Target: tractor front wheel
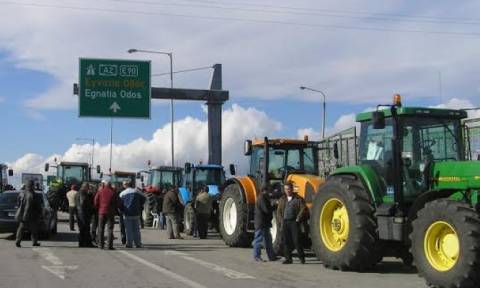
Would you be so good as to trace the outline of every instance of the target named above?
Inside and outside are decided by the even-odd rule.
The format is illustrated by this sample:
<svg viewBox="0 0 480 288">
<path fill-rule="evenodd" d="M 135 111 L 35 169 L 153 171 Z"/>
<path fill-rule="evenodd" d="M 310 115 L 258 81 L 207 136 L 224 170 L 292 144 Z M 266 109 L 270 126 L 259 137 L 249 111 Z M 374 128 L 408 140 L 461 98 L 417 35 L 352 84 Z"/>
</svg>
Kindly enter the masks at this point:
<svg viewBox="0 0 480 288">
<path fill-rule="evenodd" d="M 232 247 L 247 247 L 250 245 L 249 240 L 249 235 L 247 230 L 248 220 L 248 211 L 247 204 L 243 199 L 241 194 L 242 192 L 240 186 L 237 184 L 231 184 L 226 187 L 220 203 L 220 232 L 223 239 L 226 244 Z"/>
<path fill-rule="evenodd" d="M 151 193 L 147 192 L 145 192 L 146 200 L 144 206 L 143 212 L 142 213 L 142 217 L 144 222 L 144 226 L 147 227 L 152 227 L 153 221 L 153 216 L 150 212 L 156 212 L 155 208 L 157 204 L 155 195 Z"/>
<path fill-rule="evenodd" d="M 414 259 L 414 263 L 418 270 L 420 276 L 424 278 L 431 287 L 477 287 L 480 282 L 480 244 L 478 240 L 480 236 L 480 215 L 466 203 L 445 199 L 439 199 L 426 204 L 424 208 L 418 212 L 418 217 L 413 223 L 413 228 L 410 237 L 412 243 L 411 250 Z"/>
<path fill-rule="evenodd" d="M 185 206 L 184 211 L 184 232 L 188 235 L 192 235 L 194 234 L 195 218 L 195 211 L 191 203 L 189 203 Z"/>
<path fill-rule="evenodd" d="M 376 232 L 377 227 L 374 215 L 375 209 L 367 192 L 360 181 L 354 176 L 342 175 L 332 177 L 321 187 L 314 200 L 310 225 L 312 247 L 318 259 L 323 262 L 324 266 L 332 269 L 361 271 L 373 267 L 379 260 L 378 238 Z"/>
</svg>

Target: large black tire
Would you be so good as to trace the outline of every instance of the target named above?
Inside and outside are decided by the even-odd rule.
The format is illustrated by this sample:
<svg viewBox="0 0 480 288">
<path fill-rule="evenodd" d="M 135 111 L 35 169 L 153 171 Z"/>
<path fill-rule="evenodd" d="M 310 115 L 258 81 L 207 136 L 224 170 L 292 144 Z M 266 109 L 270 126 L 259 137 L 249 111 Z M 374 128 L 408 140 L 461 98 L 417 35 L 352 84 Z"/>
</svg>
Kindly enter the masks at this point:
<svg viewBox="0 0 480 288">
<path fill-rule="evenodd" d="M 191 203 L 189 203 L 185 206 L 184 211 L 184 217 L 183 221 L 184 225 L 184 233 L 188 235 L 193 235 L 196 218 L 195 220 L 195 211 Z"/>
<path fill-rule="evenodd" d="M 310 227 L 312 243 L 312 247 L 318 259 L 323 262 L 324 266 L 332 269 L 360 271 L 372 268 L 378 261 L 380 252 L 376 249 L 376 245 L 379 241 L 376 232 L 377 226 L 374 215 L 375 209 L 372 203 L 369 195 L 358 178 L 352 175 L 342 175 L 329 178 L 326 183 L 321 186 L 314 200 L 312 211 L 312 217 L 310 221 Z M 325 227 L 331 223 L 332 227 L 328 228 L 322 228 L 324 232 L 323 237 L 321 231 L 321 215 L 327 221 L 324 222 Z M 333 218 L 334 213 L 344 212 L 340 218 Z M 338 232 L 339 243 L 335 244 L 335 240 L 330 240 L 338 234 L 334 234 Z M 332 219 L 327 215 L 332 215 Z M 328 229 L 332 229 L 330 234 Z M 348 214 L 348 218 L 344 217 Z"/>
<path fill-rule="evenodd" d="M 480 217 L 478 213 L 466 203 L 445 199 L 439 199 L 426 204 L 424 208 L 418 212 L 418 217 L 413 223 L 413 228 L 410 237 L 412 243 L 411 250 L 419 275 L 424 278 L 429 286 L 441 288 L 460 287 L 480 287 Z M 434 260 L 430 261 L 428 255 L 439 255 L 435 253 L 428 253 L 425 244 L 429 247 L 428 243 L 434 243 L 433 247 L 442 251 L 442 242 L 448 237 L 440 237 L 441 240 L 431 242 L 426 239 L 436 239 L 436 237 L 430 238 L 430 236 L 435 235 L 435 227 L 443 227 L 442 233 L 454 235 L 445 231 L 456 233 L 455 241 L 458 245 L 458 252 L 453 254 L 451 250 L 442 255 L 452 256 L 442 259 L 451 259 L 446 262 L 451 261 L 446 270 L 438 269 L 431 263 L 439 263 Z"/>
<path fill-rule="evenodd" d="M 142 213 L 142 217 L 144 222 L 144 226 L 147 227 L 152 227 L 153 223 L 153 215 L 150 213 L 153 212 L 155 213 L 156 202 L 156 198 L 154 194 L 147 192 L 145 192 L 146 200 L 144 206 L 143 212 Z"/>
<path fill-rule="evenodd" d="M 283 256 L 283 250 L 284 252 L 283 245 L 283 239 L 282 235 L 280 222 L 277 220 L 277 216 L 275 211 L 274 210 L 272 222 L 272 227 L 270 231 L 272 238 L 272 242 L 274 251 L 277 256 Z"/>
<path fill-rule="evenodd" d="M 51 208 L 56 211 L 61 211 L 65 212 L 68 211 L 68 201 L 66 197 L 66 191 L 64 187 L 60 188 L 50 188 L 47 192 L 47 199 Z"/>
<path fill-rule="evenodd" d="M 224 241 L 228 246 L 235 247 L 247 247 L 251 244 L 249 240 L 251 237 L 247 231 L 248 223 L 248 209 L 247 204 L 243 199 L 241 194 L 242 192 L 240 186 L 237 184 L 230 184 L 225 189 L 220 202 L 220 233 Z"/>
</svg>

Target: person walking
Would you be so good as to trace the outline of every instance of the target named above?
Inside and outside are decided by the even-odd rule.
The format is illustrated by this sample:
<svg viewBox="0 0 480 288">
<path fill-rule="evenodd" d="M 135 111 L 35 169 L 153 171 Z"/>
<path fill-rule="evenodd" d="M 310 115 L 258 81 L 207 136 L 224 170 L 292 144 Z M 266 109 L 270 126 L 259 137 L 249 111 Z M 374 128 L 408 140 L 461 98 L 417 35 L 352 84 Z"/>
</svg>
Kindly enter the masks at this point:
<svg viewBox="0 0 480 288">
<path fill-rule="evenodd" d="M 273 249 L 272 238 L 270 231 L 271 226 L 272 228 L 273 209 L 270 202 L 269 191 L 267 187 L 262 187 L 261 192 L 256 202 L 254 214 L 254 224 L 255 230 L 253 244 L 253 252 L 254 260 L 258 262 L 263 262 L 261 255 L 261 250 L 262 244 L 264 245 L 269 261 L 276 261 L 276 256 Z"/>
<path fill-rule="evenodd" d="M 76 204 L 76 203 L 75 199 L 78 192 L 77 193 L 77 188 L 76 184 L 72 184 L 70 188 L 70 191 L 67 192 L 66 195 L 68 201 L 69 209 L 69 221 L 70 231 L 75 231 L 74 225 L 75 225 Z"/>
<path fill-rule="evenodd" d="M 104 249 L 105 241 L 105 237 L 104 233 L 106 224 L 108 226 L 108 232 L 107 236 L 108 246 L 108 250 L 114 250 L 113 243 L 113 232 L 115 220 L 115 216 L 117 212 L 119 205 L 119 200 L 117 194 L 113 191 L 111 187 L 110 182 L 107 181 L 102 189 L 95 195 L 94 202 L 95 207 L 98 212 L 98 230 L 97 234 L 98 240 L 98 246 L 100 249 Z"/>
<path fill-rule="evenodd" d="M 198 230 L 198 235 L 200 239 L 206 239 L 208 232 L 208 225 L 211 213 L 212 205 L 212 199 L 209 194 L 208 195 L 209 190 L 208 186 L 201 187 L 199 192 L 195 199 L 194 205 L 195 209 L 196 227 Z"/>
<path fill-rule="evenodd" d="M 162 210 L 166 217 L 167 227 L 167 233 L 170 239 L 185 239 L 180 235 L 179 228 L 179 215 L 181 208 L 181 204 L 178 195 L 178 190 L 176 187 L 172 187 L 167 192 L 164 197 Z"/>
<path fill-rule="evenodd" d="M 42 210 L 41 203 L 43 200 L 41 194 L 34 192 L 34 182 L 35 181 L 31 180 L 27 182 L 25 189 L 18 195 L 17 204 L 18 208 L 16 212 L 15 218 L 18 223 L 18 226 L 16 234 L 16 247 L 21 247 L 21 243 L 23 236 L 25 228 L 29 230 L 31 234 L 32 246 L 40 246 L 40 243 L 38 241 L 38 228 L 40 224 L 40 220 L 42 215 Z"/>
<path fill-rule="evenodd" d="M 278 219 L 282 219 L 282 224 L 281 226 L 284 245 L 284 253 L 285 259 L 281 264 L 292 264 L 292 252 L 295 248 L 301 263 L 305 264 L 305 259 L 302 240 L 301 224 L 308 219 L 308 211 L 304 199 L 294 193 L 293 186 L 293 182 L 289 181 L 284 185 L 285 194 L 280 198 L 277 210 Z"/>
<path fill-rule="evenodd" d="M 128 181 L 124 181 L 123 185 L 125 189 L 120 194 L 120 198 L 123 204 L 124 221 L 126 236 L 126 248 L 132 248 L 132 242 L 134 242 L 136 248 L 142 248 L 141 238 L 140 225 L 140 217 L 143 206 L 146 200 L 146 198 L 143 193 L 134 188 L 134 183 L 130 180 L 126 180 Z"/>
<path fill-rule="evenodd" d="M 89 194 L 89 186 L 87 183 L 83 183 L 79 191 L 76 195 L 75 200 L 76 213 L 77 219 L 77 223 L 79 230 L 79 247 L 97 247 L 92 244 L 92 239 L 90 233 L 90 222 L 95 209 L 93 203 L 91 196 Z"/>
</svg>

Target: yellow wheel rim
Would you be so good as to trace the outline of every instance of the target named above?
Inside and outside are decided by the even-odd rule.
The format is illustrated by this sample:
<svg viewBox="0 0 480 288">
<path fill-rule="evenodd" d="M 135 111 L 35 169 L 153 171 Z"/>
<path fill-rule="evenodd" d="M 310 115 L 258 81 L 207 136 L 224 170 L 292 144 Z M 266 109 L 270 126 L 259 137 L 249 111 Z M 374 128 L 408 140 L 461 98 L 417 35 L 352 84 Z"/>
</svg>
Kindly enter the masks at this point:
<svg viewBox="0 0 480 288">
<path fill-rule="evenodd" d="M 336 198 L 330 198 L 324 205 L 321 211 L 320 218 L 320 232 L 322 240 L 326 247 L 330 250 L 334 252 L 340 251 L 345 245 L 348 239 L 349 233 L 349 222 L 348 211 L 346 207 L 343 202 Z"/>
<path fill-rule="evenodd" d="M 453 268 L 457 262 L 460 252 L 460 242 L 457 234 L 454 228 L 446 222 L 442 221 L 437 221 L 430 225 L 425 235 L 424 242 L 424 248 L 426 257 L 432 267 L 441 272 L 447 271 Z"/>
</svg>

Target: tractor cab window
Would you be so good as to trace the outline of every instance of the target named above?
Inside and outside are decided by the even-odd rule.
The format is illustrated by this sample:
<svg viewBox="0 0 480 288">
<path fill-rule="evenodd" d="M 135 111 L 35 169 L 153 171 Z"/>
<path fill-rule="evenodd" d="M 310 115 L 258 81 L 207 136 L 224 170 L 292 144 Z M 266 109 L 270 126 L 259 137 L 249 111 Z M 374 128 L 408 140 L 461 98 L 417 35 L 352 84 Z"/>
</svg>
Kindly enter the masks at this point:
<svg viewBox="0 0 480 288">
<path fill-rule="evenodd" d="M 391 142 L 393 134 L 392 122 L 390 118 L 385 119 L 386 124 L 384 129 L 374 129 L 373 122 L 370 121 L 361 123 L 361 133 L 359 153 L 360 164 L 369 165 L 378 175 L 382 175 L 388 188 L 393 184 L 393 175 L 392 171 L 393 167 L 392 155 L 392 147 Z"/>
<path fill-rule="evenodd" d="M 72 182 L 76 181 L 77 182 L 82 182 L 85 178 L 85 176 L 87 172 L 86 169 L 88 168 L 81 166 L 59 166 L 58 172 L 58 176 L 64 180 L 66 182 Z"/>
<path fill-rule="evenodd" d="M 196 169 L 196 183 L 200 185 L 223 185 L 225 181 L 225 179 L 224 174 L 222 169 L 203 169 L 200 168 Z"/>
</svg>

